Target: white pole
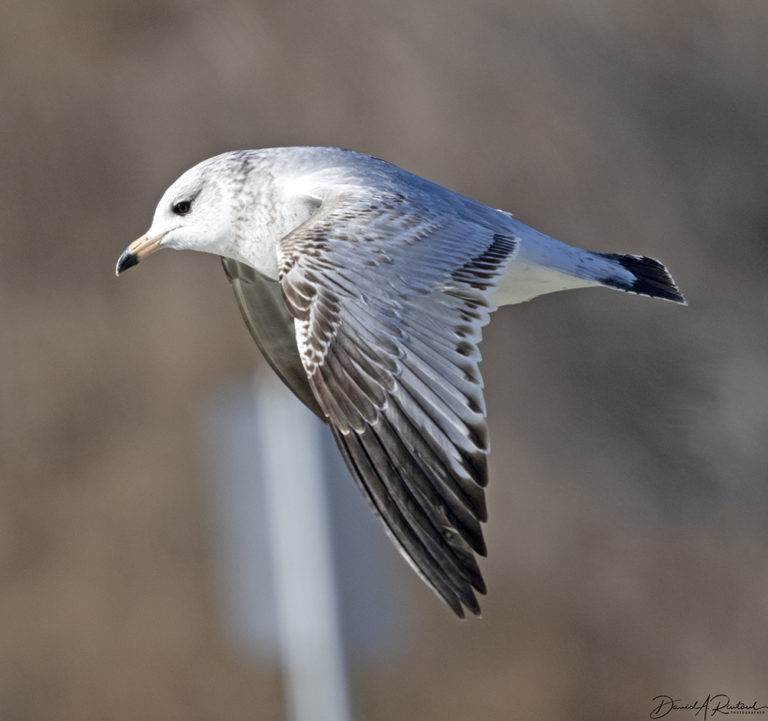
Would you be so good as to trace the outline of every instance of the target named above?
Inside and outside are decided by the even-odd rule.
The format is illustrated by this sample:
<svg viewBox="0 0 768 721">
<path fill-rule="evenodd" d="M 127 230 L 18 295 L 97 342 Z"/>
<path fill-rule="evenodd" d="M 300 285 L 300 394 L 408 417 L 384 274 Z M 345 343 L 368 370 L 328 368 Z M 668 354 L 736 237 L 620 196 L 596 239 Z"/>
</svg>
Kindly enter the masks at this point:
<svg viewBox="0 0 768 721">
<path fill-rule="evenodd" d="M 255 389 L 260 431 L 259 448 L 264 481 L 267 522 L 271 547 L 280 648 L 285 676 L 288 716 L 293 721 L 349 721 L 351 716 L 343 646 L 339 620 L 327 501 L 323 481 L 321 434 L 327 431 L 272 374 L 255 378 Z"/>
</svg>

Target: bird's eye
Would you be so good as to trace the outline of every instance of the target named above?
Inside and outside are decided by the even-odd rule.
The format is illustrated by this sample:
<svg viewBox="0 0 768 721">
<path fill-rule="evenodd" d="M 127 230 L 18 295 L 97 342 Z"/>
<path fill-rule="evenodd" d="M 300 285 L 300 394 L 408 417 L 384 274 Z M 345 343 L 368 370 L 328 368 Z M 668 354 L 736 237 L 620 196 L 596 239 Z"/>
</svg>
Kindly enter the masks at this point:
<svg viewBox="0 0 768 721">
<path fill-rule="evenodd" d="M 182 216 L 188 214 L 191 210 L 191 202 L 187 201 L 179 201 L 172 206 L 172 211 L 176 214 Z"/>
</svg>

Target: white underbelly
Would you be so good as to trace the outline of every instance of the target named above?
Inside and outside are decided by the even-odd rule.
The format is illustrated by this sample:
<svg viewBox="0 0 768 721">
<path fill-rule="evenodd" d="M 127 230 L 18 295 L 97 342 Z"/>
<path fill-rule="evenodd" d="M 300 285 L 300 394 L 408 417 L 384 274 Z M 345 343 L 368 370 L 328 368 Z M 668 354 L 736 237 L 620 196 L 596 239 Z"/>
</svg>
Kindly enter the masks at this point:
<svg viewBox="0 0 768 721">
<path fill-rule="evenodd" d="M 499 306 L 524 302 L 543 294 L 577 288 L 599 286 L 599 282 L 576 277 L 541 265 L 530 264 L 519 260 L 512 260 L 501 278 L 497 289 L 491 299 Z"/>
</svg>

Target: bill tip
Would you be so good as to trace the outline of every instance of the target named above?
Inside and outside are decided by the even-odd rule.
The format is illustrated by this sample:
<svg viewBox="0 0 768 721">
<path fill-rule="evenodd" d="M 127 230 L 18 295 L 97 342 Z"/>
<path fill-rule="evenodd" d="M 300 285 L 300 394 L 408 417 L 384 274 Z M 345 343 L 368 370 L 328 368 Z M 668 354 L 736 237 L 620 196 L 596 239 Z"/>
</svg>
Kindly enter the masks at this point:
<svg viewBox="0 0 768 721">
<path fill-rule="evenodd" d="M 126 270 L 138 264 L 139 260 L 138 256 L 126 250 L 120 257 L 116 265 L 115 271 L 116 277 Z"/>
</svg>

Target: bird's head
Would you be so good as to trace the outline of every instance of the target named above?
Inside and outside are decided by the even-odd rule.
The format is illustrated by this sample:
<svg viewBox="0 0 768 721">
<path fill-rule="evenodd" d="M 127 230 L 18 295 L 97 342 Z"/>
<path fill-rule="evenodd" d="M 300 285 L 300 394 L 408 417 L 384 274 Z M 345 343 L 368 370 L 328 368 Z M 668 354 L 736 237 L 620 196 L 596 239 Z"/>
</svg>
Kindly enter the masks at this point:
<svg viewBox="0 0 768 721">
<path fill-rule="evenodd" d="M 166 190 L 156 208 L 151 226 L 147 232 L 128 246 L 118 260 L 116 268 L 117 275 L 138 263 L 159 249 L 193 250 L 226 255 L 233 242 L 233 228 L 231 215 L 233 204 L 230 197 L 233 193 L 231 174 L 221 173 L 221 166 L 232 162 L 231 153 L 203 162 L 185 172 Z"/>
</svg>

